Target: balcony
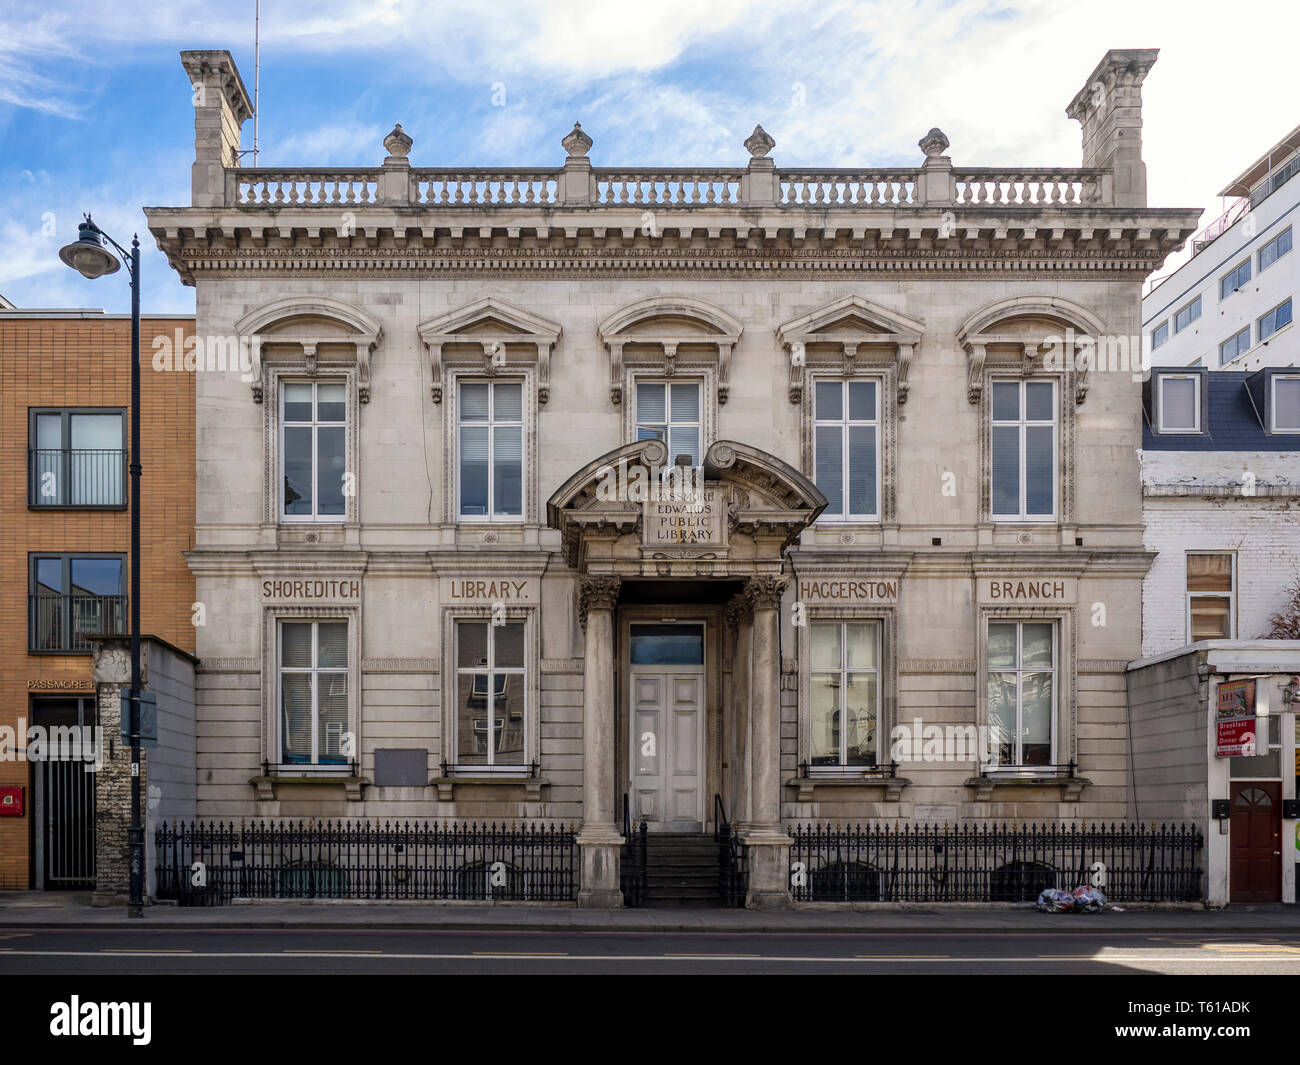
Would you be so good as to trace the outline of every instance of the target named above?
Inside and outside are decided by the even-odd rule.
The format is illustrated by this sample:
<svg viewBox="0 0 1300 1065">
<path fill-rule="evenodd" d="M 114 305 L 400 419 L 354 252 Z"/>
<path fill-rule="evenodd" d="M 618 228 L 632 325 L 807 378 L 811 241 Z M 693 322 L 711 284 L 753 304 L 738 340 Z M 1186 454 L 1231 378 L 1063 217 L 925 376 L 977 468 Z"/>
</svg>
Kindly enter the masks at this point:
<svg viewBox="0 0 1300 1065">
<path fill-rule="evenodd" d="M 92 649 L 89 637 L 93 635 L 124 634 L 127 630 L 127 597 L 122 595 L 108 596 L 45 593 L 28 595 L 29 651 L 33 653 L 89 653 Z"/>
<path fill-rule="evenodd" d="M 119 509 L 125 507 L 126 452 L 121 449 L 33 449 L 28 449 L 28 506 L 34 509 Z"/>
</svg>

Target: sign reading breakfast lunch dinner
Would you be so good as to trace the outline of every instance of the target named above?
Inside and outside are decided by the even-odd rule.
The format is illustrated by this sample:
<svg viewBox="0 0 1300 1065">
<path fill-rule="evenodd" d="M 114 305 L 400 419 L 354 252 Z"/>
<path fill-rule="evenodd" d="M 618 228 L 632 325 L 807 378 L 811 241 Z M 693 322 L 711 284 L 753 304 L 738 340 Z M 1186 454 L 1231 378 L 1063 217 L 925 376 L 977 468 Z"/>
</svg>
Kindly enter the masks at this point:
<svg viewBox="0 0 1300 1065">
<path fill-rule="evenodd" d="M 724 546 L 726 527 L 725 504 L 717 488 L 704 487 L 698 494 L 698 498 L 691 500 L 648 500 L 644 503 L 643 536 L 643 549 L 690 547 Z"/>
</svg>

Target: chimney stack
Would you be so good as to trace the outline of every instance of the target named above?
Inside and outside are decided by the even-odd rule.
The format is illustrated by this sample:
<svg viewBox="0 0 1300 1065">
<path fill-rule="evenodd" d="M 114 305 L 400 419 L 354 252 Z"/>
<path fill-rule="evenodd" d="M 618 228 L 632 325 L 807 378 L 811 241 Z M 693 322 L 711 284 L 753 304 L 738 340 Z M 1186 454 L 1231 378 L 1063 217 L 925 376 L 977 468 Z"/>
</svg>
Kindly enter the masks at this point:
<svg viewBox="0 0 1300 1065">
<path fill-rule="evenodd" d="M 241 126 L 252 116 L 252 105 L 229 50 L 181 51 L 181 58 L 192 88 L 192 101 L 195 113 L 195 160 L 192 170 L 192 207 L 212 207 L 224 205 L 225 195 L 225 169 L 240 167 Z"/>
<path fill-rule="evenodd" d="M 1112 49 L 1105 55 L 1067 109 L 1067 115 L 1082 124 L 1083 167 L 1109 169 L 1113 174 L 1113 204 L 1122 207 L 1145 207 L 1147 203 L 1146 172 L 1141 150 L 1141 85 L 1159 53 L 1157 49 Z"/>
</svg>

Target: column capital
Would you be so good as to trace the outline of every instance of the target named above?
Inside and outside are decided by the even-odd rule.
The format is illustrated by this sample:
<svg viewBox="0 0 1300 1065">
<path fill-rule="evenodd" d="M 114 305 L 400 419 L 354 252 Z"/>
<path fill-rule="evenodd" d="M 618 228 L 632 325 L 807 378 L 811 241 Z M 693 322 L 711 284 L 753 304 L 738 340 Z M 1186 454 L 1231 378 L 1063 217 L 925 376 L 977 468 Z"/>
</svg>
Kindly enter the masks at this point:
<svg viewBox="0 0 1300 1065">
<path fill-rule="evenodd" d="M 730 599 L 725 608 L 725 623 L 732 628 L 737 628 L 743 624 L 751 623 L 753 619 L 753 605 L 747 596 L 743 592 Z"/>
<path fill-rule="evenodd" d="M 750 603 L 753 610 L 768 609 L 776 609 L 779 605 L 781 596 L 788 583 L 788 579 L 784 577 L 751 577 L 746 583 L 743 594 Z"/>
<path fill-rule="evenodd" d="M 579 616 L 581 624 L 585 631 L 588 614 L 594 610 L 612 611 L 617 600 L 621 585 L 621 578 L 613 577 L 581 577 L 579 588 Z"/>
</svg>

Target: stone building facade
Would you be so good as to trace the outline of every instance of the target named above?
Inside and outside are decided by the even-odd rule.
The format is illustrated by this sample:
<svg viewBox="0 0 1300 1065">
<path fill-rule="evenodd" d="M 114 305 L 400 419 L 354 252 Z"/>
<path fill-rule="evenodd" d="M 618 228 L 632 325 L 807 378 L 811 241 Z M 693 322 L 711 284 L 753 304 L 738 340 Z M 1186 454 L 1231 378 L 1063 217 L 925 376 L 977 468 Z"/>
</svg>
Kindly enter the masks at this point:
<svg viewBox="0 0 1300 1065">
<path fill-rule="evenodd" d="M 198 334 L 252 340 L 254 371 L 198 380 L 198 516 L 190 563 L 208 622 L 198 633 L 198 806 L 199 815 L 532 818 L 580 824 L 583 904 L 617 905 L 622 802 L 653 830 L 708 831 L 722 811 L 749 843 L 751 905 L 784 904 L 789 824 L 823 817 L 941 820 L 1122 817 L 1125 807 L 1124 667 L 1139 648 L 1143 550 L 1138 465 L 1141 375 L 1078 358 L 1093 338 L 1140 335 L 1140 282 L 1194 231 L 1197 212 L 1146 206 L 1139 93 L 1155 51 L 1109 52 L 1068 107 L 1083 129 L 1083 165 L 1064 169 L 979 169 L 954 166 L 941 131 L 924 136 L 916 168 L 787 171 L 760 126 L 746 141 L 747 165 L 710 170 L 595 168 L 590 134 L 574 125 L 562 167 L 494 171 L 413 167 L 410 135 L 395 127 L 381 166 L 337 171 L 238 168 L 239 133 L 250 103 L 228 52 L 182 53 L 198 101 L 192 204 L 147 210 L 152 234 L 197 298 Z"/>
</svg>

